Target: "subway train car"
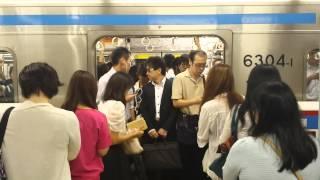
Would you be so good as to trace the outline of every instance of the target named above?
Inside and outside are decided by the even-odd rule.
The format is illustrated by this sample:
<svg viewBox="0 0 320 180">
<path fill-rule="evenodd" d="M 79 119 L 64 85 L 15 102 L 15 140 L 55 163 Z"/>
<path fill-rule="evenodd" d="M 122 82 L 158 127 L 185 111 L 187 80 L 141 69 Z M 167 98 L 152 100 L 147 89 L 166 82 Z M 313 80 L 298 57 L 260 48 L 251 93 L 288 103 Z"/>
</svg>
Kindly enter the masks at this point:
<svg viewBox="0 0 320 180">
<path fill-rule="evenodd" d="M 11 101 L 18 102 L 22 101 L 18 86 L 17 79 L 18 72 L 27 64 L 37 61 L 44 61 L 56 68 L 61 79 L 66 85 L 74 71 L 80 69 L 84 69 L 96 74 L 98 65 L 107 61 L 111 51 L 118 46 L 125 46 L 129 48 L 136 63 L 140 63 L 149 56 L 156 55 L 172 54 L 176 56 L 187 53 L 192 49 L 204 49 L 208 54 L 207 69 L 211 67 L 212 61 L 219 59 L 232 66 L 236 79 L 236 89 L 244 95 L 248 75 L 251 69 L 258 64 L 274 64 L 279 70 L 283 78 L 291 87 L 299 100 L 317 100 L 317 98 L 307 98 L 307 76 L 308 60 L 312 51 L 316 51 L 315 56 L 320 57 L 318 50 L 320 43 L 320 27 L 319 22 L 320 2 L 315 0 L 292 1 L 288 0 L 250 1 L 245 0 L 189 1 L 182 0 L 170 1 L 159 0 L 155 1 L 139 0 L 135 1 L 123 0 L 84 0 L 70 1 L 54 0 L 33 1 L 21 0 L 10 1 L 2 0 L 0 4 L 0 54 L 3 79 L 11 79 L 14 97 Z M 52 100 L 55 105 L 60 105 L 66 91 L 66 86 L 60 89 L 59 95 Z M 318 105 L 312 105 L 312 109 L 318 109 Z"/>
</svg>

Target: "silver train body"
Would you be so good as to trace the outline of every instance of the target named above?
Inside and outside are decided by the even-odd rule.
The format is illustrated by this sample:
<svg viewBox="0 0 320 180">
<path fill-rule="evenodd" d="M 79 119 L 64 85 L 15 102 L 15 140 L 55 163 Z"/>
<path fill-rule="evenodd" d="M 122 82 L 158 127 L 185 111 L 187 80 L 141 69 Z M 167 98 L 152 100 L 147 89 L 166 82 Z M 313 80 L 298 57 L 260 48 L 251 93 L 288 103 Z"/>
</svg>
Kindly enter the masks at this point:
<svg viewBox="0 0 320 180">
<path fill-rule="evenodd" d="M 56 69 L 62 81 L 67 85 L 72 73 L 79 69 L 88 70 L 96 75 L 96 44 L 102 36 L 139 36 L 143 37 L 154 36 L 158 37 L 165 36 L 216 36 L 222 39 L 225 44 L 225 63 L 232 65 L 237 89 L 240 93 L 245 94 L 246 82 L 250 70 L 257 64 L 273 64 L 277 66 L 283 78 L 291 87 L 299 100 L 304 100 L 305 82 L 306 53 L 312 49 L 320 47 L 320 26 L 319 22 L 320 2 L 314 1 L 234 1 L 229 0 L 217 2 L 201 1 L 160 1 L 156 2 L 144 1 L 96 1 L 41 1 L 37 2 L 29 1 L 1 1 L 0 6 L 0 50 L 7 51 L 13 55 L 14 74 L 16 78 L 19 71 L 26 65 L 32 62 L 39 61 L 47 62 Z M 59 105 L 64 97 L 67 86 L 60 88 L 59 95 L 53 99 L 54 104 Z M 22 101 L 19 89 L 16 93 L 16 101 Z M 14 85 L 18 89 L 17 81 L 15 80 Z"/>
</svg>

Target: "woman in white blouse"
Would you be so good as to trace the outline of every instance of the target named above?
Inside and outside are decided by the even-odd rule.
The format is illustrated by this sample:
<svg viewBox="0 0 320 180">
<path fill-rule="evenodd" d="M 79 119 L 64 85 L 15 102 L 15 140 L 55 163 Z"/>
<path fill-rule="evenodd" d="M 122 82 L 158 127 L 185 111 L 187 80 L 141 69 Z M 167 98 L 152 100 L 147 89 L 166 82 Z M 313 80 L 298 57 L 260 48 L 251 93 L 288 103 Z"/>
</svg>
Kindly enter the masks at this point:
<svg viewBox="0 0 320 180">
<path fill-rule="evenodd" d="M 101 179 L 114 180 L 128 180 L 132 178 L 132 176 L 130 173 L 128 156 L 124 152 L 120 144 L 124 142 L 140 136 L 143 134 L 143 131 L 135 130 L 129 132 L 126 127 L 125 112 L 125 106 L 126 102 L 125 98 L 127 94 L 133 83 L 132 82 L 129 75 L 126 73 L 120 72 L 116 72 L 110 79 L 106 87 L 102 102 L 98 106 L 99 111 L 103 112 L 107 117 L 110 128 L 112 141 L 112 145 L 107 155 L 104 159 L 105 170 L 101 175 Z"/>
<path fill-rule="evenodd" d="M 249 110 L 252 115 L 252 127 L 249 133 L 250 136 L 238 140 L 232 147 L 229 153 L 225 164 L 223 168 L 223 179 L 226 180 L 256 180 L 320 180 L 320 167 L 319 142 L 309 136 L 305 131 L 302 125 L 300 113 L 295 96 L 290 88 L 285 83 L 275 81 L 265 83 L 256 88 L 251 98 L 252 104 L 256 105 Z"/>
<path fill-rule="evenodd" d="M 205 87 L 204 95 L 200 113 L 197 138 L 198 146 L 201 148 L 205 147 L 208 143 L 208 148 L 204 156 L 202 163 L 204 172 L 212 179 L 217 179 L 217 177 L 209 168 L 210 164 L 219 156 L 216 152 L 219 144 L 218 141 L 223 129 L 225 120 L 231 109 L 235 104 L 239 104 L 243 102 L 242 96 L 235 92 L 234 87 L 234 79 L 232 71 L 230 66 L 225 64 L 218 64 L 209 71 Z"/>
</svg>

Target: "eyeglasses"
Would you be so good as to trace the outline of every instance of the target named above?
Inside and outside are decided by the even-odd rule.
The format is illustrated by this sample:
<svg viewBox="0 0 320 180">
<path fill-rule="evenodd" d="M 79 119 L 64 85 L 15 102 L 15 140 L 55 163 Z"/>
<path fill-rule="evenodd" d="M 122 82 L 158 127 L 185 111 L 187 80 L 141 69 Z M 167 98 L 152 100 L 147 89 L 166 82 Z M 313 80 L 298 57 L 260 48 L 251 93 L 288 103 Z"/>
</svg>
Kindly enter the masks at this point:
<svg viewBox="0 0 320 180">
<path fill-rule="evenodd" d="M 147 72 L 151 72 L 155 70 L 152 68 L 147 68 Z"/>
<path fill-rule="evenodd" d="M 192 65 L 196 66 L 194 67 L 201 68 L 205 68 L 206 67 L 206 63 L 196 63 Z"/>
</svg>

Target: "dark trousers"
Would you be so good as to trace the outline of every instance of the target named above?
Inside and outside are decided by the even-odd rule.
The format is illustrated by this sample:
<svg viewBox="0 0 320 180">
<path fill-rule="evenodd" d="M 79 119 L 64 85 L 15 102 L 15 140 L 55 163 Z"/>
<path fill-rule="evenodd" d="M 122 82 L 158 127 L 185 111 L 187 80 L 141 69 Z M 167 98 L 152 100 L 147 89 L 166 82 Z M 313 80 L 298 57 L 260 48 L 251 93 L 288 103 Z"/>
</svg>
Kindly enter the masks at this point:
<svg viewBox="0 0 320 180">
<path fill-rule="evenodd" d="M 207 175 L 203 172 L 202 164 L 202 160 L 204 156 L 205 149 L 201 149 L 196 145 L 198 144 L 192 145 L 188 145 L 180 143 L 179 142 L 179 147 L 181 159 L 183 167 L 183 179 L 194 180 L 205 180 L 207 179 Z"/>
<path fill-rule="evenodd" d="M 147 171 L 148 180 L 183 180 L 182 175 L 182 174 L 181 170 L 175 169 L 177 170 L 165 170 L 151 171 Z"/>
<path fill-rule="evenodd" d="M 143 159 L 141 154 L 136 154 L 138 155 L 131 155 L 129 156 L 131 169 L 133 177 L 132 180 L 148 180 L 145 167 L 144 164 Z"/>
<path fill-rule="evenodd" d="M 105 172 L 101 173 L 101 180 L 132 180 L 133 178 L 130 167 L 129 156 L 124 153 L 120 145 L 112 145 L 109 150 L 108 154 L 103 158 L 104 166 L 104 171 Z"/>
</svg>

